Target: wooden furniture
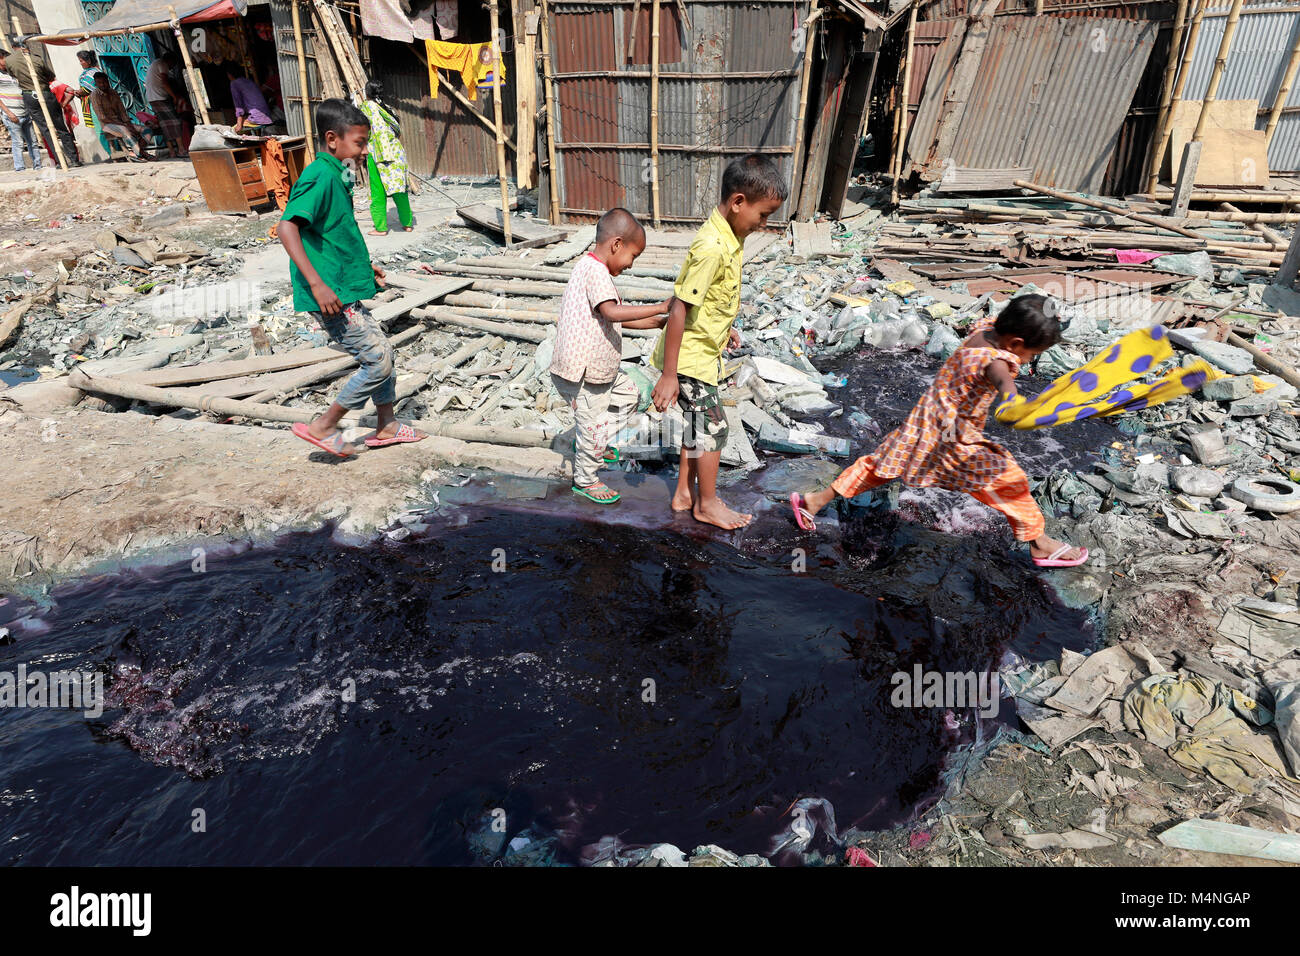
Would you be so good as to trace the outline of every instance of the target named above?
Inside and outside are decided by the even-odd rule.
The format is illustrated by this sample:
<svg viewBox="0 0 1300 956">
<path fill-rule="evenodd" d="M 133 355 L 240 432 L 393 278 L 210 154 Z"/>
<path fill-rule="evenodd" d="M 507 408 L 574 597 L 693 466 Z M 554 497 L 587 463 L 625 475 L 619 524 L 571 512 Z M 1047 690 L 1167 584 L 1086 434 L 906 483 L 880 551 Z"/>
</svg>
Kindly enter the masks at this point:
<svg viewBox="0 0 1300 956">
<path fill-rule="evenodd" d="M 247 214 L 274 204 L 263 175 L 260 146 L 250 145 L 223 149 L 191 150 L 190 157 L 210 212 L 222 214 Z M 308 161 L 304 136 L 280 141 L 287 165 L 290 187 L 295 182 Z"/>
</svg>

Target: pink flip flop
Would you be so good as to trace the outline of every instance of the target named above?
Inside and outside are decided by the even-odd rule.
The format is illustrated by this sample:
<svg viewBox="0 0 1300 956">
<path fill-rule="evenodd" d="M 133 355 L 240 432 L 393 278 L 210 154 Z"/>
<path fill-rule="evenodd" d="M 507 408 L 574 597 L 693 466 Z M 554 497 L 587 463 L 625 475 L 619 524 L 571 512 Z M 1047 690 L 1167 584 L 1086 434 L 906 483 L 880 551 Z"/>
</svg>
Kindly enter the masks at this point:
<svg viewBox="0 0 1300 956">
<path fill-rule="evenodd" d="M 355 456 L 355 451 L 344 451 L 345 448 L 349 448 L 341 430 L 337 430 L 325 439 L 317 439 L 309 433 L 307 423 L 294 423 L 291 428 L 292 433 L 302 439 L 333 455 L 344 458 Z"/>
<path fill-rule="evenodd" d="M 398 429 L 392 437 L 383 439 L 375 437 L 368 437 L 363 441 L 367 447 L 378 448 L 401 443 L 411 443 L 423 440 L 427 435 L 418 433 L 407 424 L 400 424 Z"/>
<path fill-rule="evenodd" d="M 1033 558 L 1034 565 L 1045 568 L 1059 568 L 1079 566 L 1086 562 L 1089 556 L 1088 548 L 1080 548 L 1081 556 L 1073 560 L 1064 560 L 1060 557 L 1069 552 L 1073 546 L 1067 544 L 1059 548 L 1046 558 Z"/>
<path fill-rule="evenodd" d="M 816 530 L 814 515 L 805 508 L 802 496 L 796 492 L 791 492 L 789 499 L 796 522 L 801 530 L 812 532 Z"/>
</svg>

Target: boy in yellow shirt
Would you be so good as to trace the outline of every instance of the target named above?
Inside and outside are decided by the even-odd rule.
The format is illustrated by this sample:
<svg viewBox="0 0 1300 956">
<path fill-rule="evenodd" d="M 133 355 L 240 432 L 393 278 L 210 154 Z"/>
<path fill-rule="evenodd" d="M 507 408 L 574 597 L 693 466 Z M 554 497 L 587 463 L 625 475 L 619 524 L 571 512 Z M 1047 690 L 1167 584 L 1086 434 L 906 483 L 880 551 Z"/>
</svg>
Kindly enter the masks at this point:
<svg viewBox="0 0 1300 956">
<path fill-rule="evenodd" d="M 696 520 L 726 529 L 742 528 L 753 516 L 731 510 L 715 493 L 721 453 L 727 439 L 727 425 L 718 390 L 723 348 L 740 346 L 740 334 L 732 325 L 739 309 L 743 244 L 747 235 L 765 226 L 767 219 L 788 197 L 788 187 L 773 160 L 754 152 L 732 161 L 723 173 L 720 202 L 698 232 L 677 279 L 667 323 L 652 355 L 651 364 L 663 372 L 651 395 L 655 407 L 662 412 L 676 401 L 686 420 L 677 486 L 671 504 L 674 511 L 691 511 Z"/>
</svg>

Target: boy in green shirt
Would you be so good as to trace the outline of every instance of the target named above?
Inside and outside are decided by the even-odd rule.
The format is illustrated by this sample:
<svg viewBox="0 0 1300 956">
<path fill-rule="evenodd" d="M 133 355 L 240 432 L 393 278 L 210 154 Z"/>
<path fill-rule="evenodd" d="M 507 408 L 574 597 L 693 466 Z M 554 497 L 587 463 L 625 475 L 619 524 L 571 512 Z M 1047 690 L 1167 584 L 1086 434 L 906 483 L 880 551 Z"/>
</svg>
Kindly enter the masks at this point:
<svg viewBox="0 0 1300 956">
<path fill-rule="evenodd" d="M 685 418 L 678 480 L 671 507 L 676 511 L 691 511 L 696 520 L 730 530 L 751 522 L 753 515 L 734 512 L 715 494 L 720 458 L 727 436 L 727 425 L 718 390 L 724 347 L 739 347 L 741 335 L 732 325 L 739 309 L 743 243 L 747 235 L 765 226 L 767 219 L 788 197 L 788 188 L 773 160 L 754 152 L 730 162 L 723 175 L 720 201 L 696 236 L 676 282 L 669 317 L 650 361 L 663 372 L 651 395 L 655 407 L 662 412 L 676 401 Z"/>
<path fill-rule="evenodd" d="M 289 258 L 295 310 L 310 313 L 336 342 L 357 359 L 361 369 L 349 379 L 330 408 L 309 424 L 293 424 L 293 434 L 341 458 L 355 455 L 358 449 L 346 443 L 338 424 L 348 410 L 359 410 L 371 399 L 377 412 L 377 431 L 364 440 L 369 448 L 418 441 L 428 436 L 395 419 L 396 377 L 392 348 L 380 324 L 360 301 L 374 296 L 385 273 L 370 262 L 368 250 L 355 220 L 350 191 L 343 181 L 344 162 L 366 156 L 370 130 L 369 121 L 356 107 L 342 99 L 326 99 L 316 112 L 318 139 L 325 147 L 294 182 L 277 231 Z"/>
</svg>

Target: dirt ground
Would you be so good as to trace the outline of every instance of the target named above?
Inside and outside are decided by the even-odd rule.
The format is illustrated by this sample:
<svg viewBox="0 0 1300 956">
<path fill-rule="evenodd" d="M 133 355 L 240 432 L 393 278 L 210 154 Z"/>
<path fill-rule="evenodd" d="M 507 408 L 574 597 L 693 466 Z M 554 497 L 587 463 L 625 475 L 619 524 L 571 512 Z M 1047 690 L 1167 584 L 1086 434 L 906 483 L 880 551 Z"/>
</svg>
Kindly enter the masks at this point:
<svg viewBox="0 0 1300 956">
<path fill-rule="evenodd" d="M 241 537 L 316 526 L 333 519 L 343 531 L 359 532 L 381 526 L 413 496 L 429 470 L 449 466 L 493 469 L 537 476 L 562 474 L 563 457 L 547 449 L 473 444 L 435 436 L 416 444 L 368 451 L 351 460 L 336 459 L 294 437 L 286 427 L 253 427 L 131 413 L 115 414 L 78 408 L 45 417 L 27 416 L 0 401 L 0 460 L 4 461 L 5 494 L 0 497 L 0 592 L 40 589 L 55 572 L 68 572 L 194 538 L 219 535 Z"/>
</svg>

